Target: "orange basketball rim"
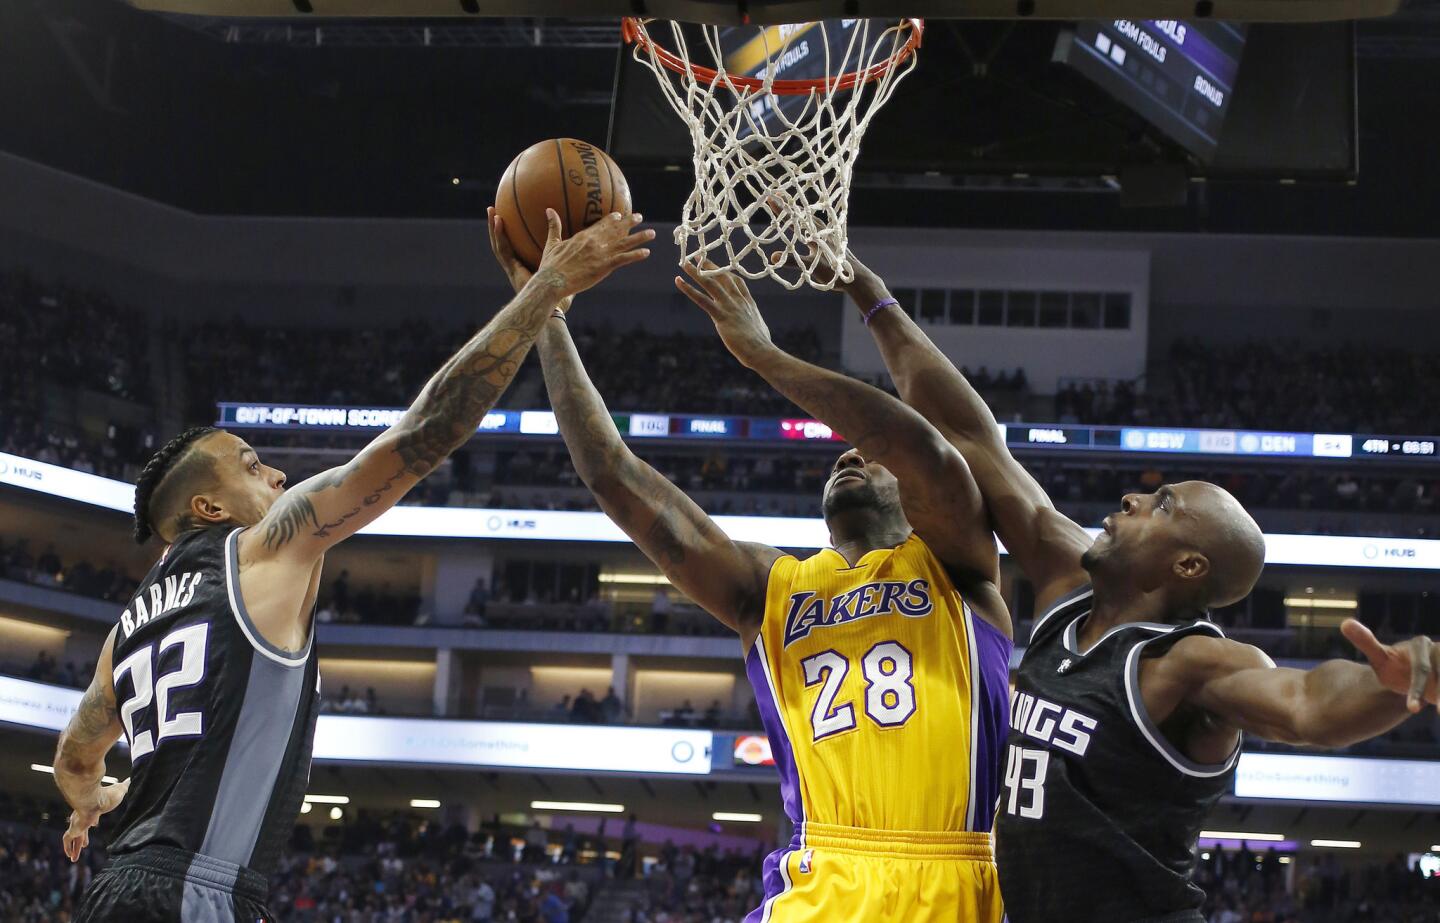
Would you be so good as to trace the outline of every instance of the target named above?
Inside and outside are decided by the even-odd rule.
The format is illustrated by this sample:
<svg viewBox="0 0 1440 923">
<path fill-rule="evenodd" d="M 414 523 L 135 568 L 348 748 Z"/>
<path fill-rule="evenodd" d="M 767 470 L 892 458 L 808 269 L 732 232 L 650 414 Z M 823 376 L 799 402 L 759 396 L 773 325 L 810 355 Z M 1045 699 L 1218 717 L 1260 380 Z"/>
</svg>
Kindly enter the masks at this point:
<svg viewBox="0 0 1440 923">
<path fill-rule="evenodd" d="M 816 91 L 829 93 L 846 90 L 878 80 L 905 62 L 921 46 L 924 28 L 923 19 L 907 18 L 900 23 L 907 33 L 905 39 L 890 56 L 867 67 L 821 78 L 801 79 L 774 79 L 768 86 L 769 92 L 778 95 L 807 95 Z M 636 17 L 627 17 L 622 20 L 622 34 L 624 41 L 653 56 L 656 61 L 674 72 L 689 76 L 699 84 L 709 85 L 719 77 L 718 69 L 695 63 L 667 48 L 652 39 L 646 27 L 646 20 Z M 736 75 L 727 71 L 724 80 L 738 90 L 760 91 L 768 88 L 764 78 Z"/>
</svg>

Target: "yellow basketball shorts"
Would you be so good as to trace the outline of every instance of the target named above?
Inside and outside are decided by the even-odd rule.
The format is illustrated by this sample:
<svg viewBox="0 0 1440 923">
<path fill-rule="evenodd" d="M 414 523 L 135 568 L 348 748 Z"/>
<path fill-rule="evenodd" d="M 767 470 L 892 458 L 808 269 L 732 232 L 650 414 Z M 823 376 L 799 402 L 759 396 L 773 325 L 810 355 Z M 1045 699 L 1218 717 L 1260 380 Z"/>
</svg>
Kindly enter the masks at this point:
<svg viewBox="0 0 1440 923">
<path fill-rule="evenodd" d="M 789 846 L 770 855 L 764 865 L 765 901 L 747 916 L 745 923 L 940 923 L 1001 923 L 1004 914 L 990 833 L 888 831 L 808 823 L 801 825 Z"/>
</svg>

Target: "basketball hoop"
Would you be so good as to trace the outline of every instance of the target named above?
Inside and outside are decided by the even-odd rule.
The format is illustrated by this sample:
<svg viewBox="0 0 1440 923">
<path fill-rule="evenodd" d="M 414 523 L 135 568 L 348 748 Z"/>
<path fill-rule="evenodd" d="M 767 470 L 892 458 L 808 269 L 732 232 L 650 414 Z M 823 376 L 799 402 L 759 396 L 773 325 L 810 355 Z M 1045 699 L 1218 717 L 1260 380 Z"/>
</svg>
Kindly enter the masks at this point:
<svg viewBox="0 0 1440 923">
<path fill-rule="evenodd" d="M 688 125 L 694 152 L 695 188 L 687 200 L 675 236 L 685 261 L 705 260 L 753 279 L 772 277 L 791 290 L 806 284 L 825 291 L 854 278 L 847 256 L 848 194 L 860 143 L 872 117 L 889 98 L 899 80 L 915 68 L 924 25 L 920 19 L 907 19 L 881 29 L 872 41 L 870 20 L 856 19 L 763 28 L 740 47 L 727 53 L 720 26 L 696 26 L 715 66 L 695 63 L 682 24 L 670 22 L 674 47 L 664 48 L 647 32 L 652 20 L 625 18 L 622 33 L 636 60 L 654 72 L 669 104 Z M 823 56 L 823 77 L 782 79 L 779 75 L 804 58 L 811 67 L 816 63 L 803 36 L 818 29 Z M 752 74 L 733 72 L 753 58 Z"/>
</svg>

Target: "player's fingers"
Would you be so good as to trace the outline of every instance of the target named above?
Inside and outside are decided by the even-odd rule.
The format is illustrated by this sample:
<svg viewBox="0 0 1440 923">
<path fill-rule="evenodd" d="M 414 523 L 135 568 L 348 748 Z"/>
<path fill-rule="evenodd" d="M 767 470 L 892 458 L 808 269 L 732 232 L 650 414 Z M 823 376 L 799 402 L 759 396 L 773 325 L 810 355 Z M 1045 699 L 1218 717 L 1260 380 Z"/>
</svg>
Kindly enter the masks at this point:
<svg viewBox="0 0 1440 923">
<path fill-rule="evenodd" d="M 713 318 L 718 308 L 711 296 L 688 282 L 680 276 L 675 276 L 675 282 L 677 289 Z"/>
<path fill-rule="evenodd" d="M 1431 644 L 1428 638 L 1422 636 L 1411 639 L 1406 645 L 1411 662 L 1411 682 L 1406 705 L 1412 713 L 1418 713 L 1422 707 L 1426 690 L 1429 684 L 1432 667 Z"/>
<path fill-rule="evenodd" d="M 738 293 L 743 290 L 743 283 L 739 283 L 739 277 L 729 270 L 723 269 L 707 257 L 701 257 L 700 268 L 704 270 L 709 274 L 700 276 L 702 282 L 707 282 L 721 292 L 732 294 Z"/>
<path fill-rule="evenodd" d="M 492 217 L 490 234 L 492 249 L 498 259 L 505 263 L 512 262 L 514 258 L 514 251 L 501 217 L 496 215 Z"/>
<path fill-rule="evenodd" d="M 630 234 L 620 240 L 617 247 L 622 250 L 630 250 L 654 240 L 656 236 L 656 232 L 650 228 L 646 230 Z"/>
<path fill-rule="evenodd" d="M 688 260 L 681 263 L 682 270 L 693 279 L 695 284 L 713 299 L 721 297 L 722 293 L 715 281 L 701 273 L 700 266 Z M 704 264 L 713 266 L 707 259 Z"/>
<path fill-rule="evenodd" d="M 778 251 L 771 255 L 770 260 L 771 265 L 780 268 L 790 268 L 797 269 L 802 267 L 802 260 L 798 254 L 788 251 Z M 807 251 L 806 258 L 809 258 L 810 254 Z"/>
<path fill-rule="evenodd" d="M 73 863 L 78 858 L 87 829 L 84 820 L 80 818 L 77 812 L 71 812 L 67 829 L 62 839 L 62 844 L 67 855 Z"/>
<path fill-rule="evenodd" d="M 640 262 L 646 259 L 650 256 L 650 250 L 646 248 L 627 251 L 619 254 L 612 258 L 610 265 L 612 270 L 628 265 Z"/>
<path fill-rule="evenodd" d="M 609 213 L 604 220 L 598 220 L 584 229 L 582 233 L 587 232 L 595 236 L 613 239 L 618 239 L 628 234 L 632 225 L 627 221 L 628 216 L 618 211 Z"/>
<path fill-rule="evenodd" d="M 1341 631 L 1345 638 L 1363 654 L 1373 667 L 1378 668 L 1387 661 L 1388 652 L 1386 646 L 1380 643 L 1371 630 L 1362 623 L 1352 618 L 1344 621 L 1341 626 Z"/>
<path fill-rule="evenodd" d="M 563 226 L 559 214 L 552 208 L 546 208 L 547 230 L 547 246 L 551 243 L 561 240 L 563 235 Z"/>
</svg>

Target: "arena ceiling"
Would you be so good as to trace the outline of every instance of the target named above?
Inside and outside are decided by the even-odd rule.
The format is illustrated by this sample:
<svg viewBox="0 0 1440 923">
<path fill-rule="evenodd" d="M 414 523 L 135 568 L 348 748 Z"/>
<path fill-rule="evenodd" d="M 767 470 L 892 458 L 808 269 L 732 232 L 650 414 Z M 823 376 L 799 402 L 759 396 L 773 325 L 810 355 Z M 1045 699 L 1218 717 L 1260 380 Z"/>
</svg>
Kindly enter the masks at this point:
<svg viewBox="0 0 1440 923">
<path fill-rule="evenodd" d="M 542 137 L 568 135 L 603 141 L 607 136 L 618 51 L 612 23 L 593 20 L 367 20 L 316 25 L 313 20 L 224 20 L 164 15 L 135 9 L 120 0 L 19 0 L 0 5 L 0 87 L 0 149 L 197 213 L 474 218 L 493 195 L 494 181 L 517 150 Z M 1424 92 L 1440 74 L 1440 22 L 1433 3 L 1411 3 L 1402 16 L 1358 25 L 1360 176 L 1358 184 L 1195 183 L 1184 207 L 1131 208 L 1101 183 L 1028 177 L 936 178 L 879 175 L 862 177 L 852 198 L 852 221 L 865 224 L 1433 236 L 1440 232 L 1436 210 L 1416 206 L 1435 185 L 1430 159 L 1440 131 L 1440 95 Z M 962 71 L 968 81 L 1043 24 L 946 22 L 928 34 L 921 67 Z M 683 172 L 637 169 L 629 176 L 648 215 L 673 219 L 690 182 Z M 988 83 L 998 94 L 1034 92 L 1017 76 L 995 66 Z M 997 123 L 994 131 L 1023 132 L 1036 126 Z M 883 130 L 925 130 L 910 123 Z"/>
</svg>

